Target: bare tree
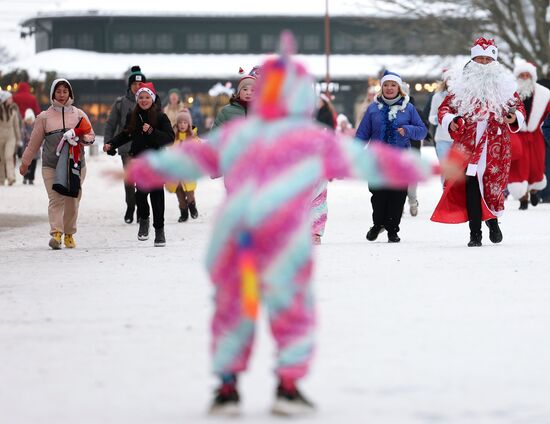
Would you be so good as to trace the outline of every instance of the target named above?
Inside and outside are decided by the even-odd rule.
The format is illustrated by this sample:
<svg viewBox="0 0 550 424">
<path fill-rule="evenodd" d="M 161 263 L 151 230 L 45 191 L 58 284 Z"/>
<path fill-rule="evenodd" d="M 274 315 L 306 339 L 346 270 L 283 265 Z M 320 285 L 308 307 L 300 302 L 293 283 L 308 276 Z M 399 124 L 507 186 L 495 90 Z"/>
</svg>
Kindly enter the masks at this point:
<svg viewBox="0 0 550 424">
<path fill-rule="evenodd" d="M 482 25 L 483 30 L 494 35 L 505 43 L 508 51 L 503 57 L 504 62 L 511 66 L 513 57 L 518 56 L 536 65 L 538 69 L 547 72 L 550 61 L 550 25 L 546 18 L 550 5 L 550 0 L 472 0 L 473 6 L 486 12 L 487 16 Z"/>
<path fill-rule="evenodd" d="M 546 72 L 550 63 L 550 0 L 456 0 L 452 3 L 447 1 L 413 0 L 373 0 L 372 4 L 383 14 L 391 14 L 395 16 L 417 18 L 426 18 L 439 22 L 441 34 L 464 38 L 476 33 L 480 36 L 496 37 L 500 52 L 500 61 L 512 68 L 514 58 L 518 56 L 536 65 L 539 70 Z M 452 18 L 467 18 L 471 22 L 469 34 L 457 34 L 456 28 L 446 28 L 445 19 Z M 465 45 L 469 45 L 474 40 L 464 39 Z M 358 0 L 358 6 L 363 2 Z"/>
<path fill-rule="evenodd" d="M 0 44 L 0 64 L 7 63 L 13 60 L 14 60 L 13 56 L 11 55 L 5 46 L 1 46 Z"/>
</svg>

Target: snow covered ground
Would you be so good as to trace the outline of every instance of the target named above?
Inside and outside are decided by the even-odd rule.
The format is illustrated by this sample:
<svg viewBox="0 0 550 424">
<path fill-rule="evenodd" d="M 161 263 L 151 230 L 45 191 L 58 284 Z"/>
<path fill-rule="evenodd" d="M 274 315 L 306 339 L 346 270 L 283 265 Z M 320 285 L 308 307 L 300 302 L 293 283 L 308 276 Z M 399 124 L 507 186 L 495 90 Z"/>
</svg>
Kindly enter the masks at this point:
<svg viewBox="0 0 550 424">
<path fill-rule="evenodd" d="M 365 183 L 336 181 L 329 185 L 329 219 L 323 244 L 318 247 L 315 280 L 319 316 L 318 349 L 311 374 L 302 384 L 305 393 L 320 406 L 315 417 L 294 422 L 399 424 L 428 423 L 510 423 L 549 424 L 550 420 L 550 298 L 548 261 L 550 206 L 545 204 L 522 213 L 510 200 L 502 224 L 504 243 L 492 246 L 485 231 L 483 248 L 467 248 L 468 225 L 446 226 L 428 221 L 441 190 L 437 178 L 419 188 L 420 214 L 414 218 L 405 212 L 399 244 L 388 244 L 384 235 L 374 244 L 364 240 L 370 221 L 370 197 Z M 176 197 L 168 194 L 166 218 L 167 247 L 155 248 L 152 241 L 137 242 L 137 225 L 123 223 L 123 184 L 101 177 L 104 170 L 119 169 L 120 159 L 103 156 L 89 158 L 75 250 L 51 251 L 48 247 L 47 199 L 41 180 L 33 186 L 0 187 L 0 424 L 181 423 L 225 422 L 205 415 L 215 382 L 209 371 L 209 322 L 212 292 L 202 261 L 215 212 L 224 192 L 221 180 L 200 180 L 197 195 L 200 219 L 179 225 Z M 274 393 L 273 344 L 263 319 L 250 369 L 242 378 L 243 415 L 239 423 L 282 422 L 267 415 Z M 424 154 L 433 157 L 432 148 L 423 148 Z"/>
</svg>

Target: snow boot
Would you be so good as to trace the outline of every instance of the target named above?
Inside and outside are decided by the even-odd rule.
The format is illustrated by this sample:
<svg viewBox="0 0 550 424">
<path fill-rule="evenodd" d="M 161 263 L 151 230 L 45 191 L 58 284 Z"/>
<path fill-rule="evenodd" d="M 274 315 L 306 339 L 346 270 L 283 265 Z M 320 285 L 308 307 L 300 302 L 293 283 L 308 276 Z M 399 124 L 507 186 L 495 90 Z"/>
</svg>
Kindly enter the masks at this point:
<svg viewBox="0 0 550 424">
<path fill-rule="evenodd" d="M 411 216 L 416 217 L 418 214 L 418 208 L 419 204 L 418 201 L 416 201 L 411 203 L 410 204 L 410 212 Z"/>
<path fill-rule="evenodd" d="M 72 235 L 70 234 L 65 234 L 64 237 L 64 244 L 66 248 L 75 248 L 76 246 L 75 241 Z"/>
<path fill-rule="evenodd" d="M 482 234 L 480 230 L 479 232 L 470 232 L 470 240 L 467 246 L 470 247 L 478 247 L 482 246 L 482 241 L 481 243 L 482 238 Z"/>
<path fill-rule="evenodd" d="M 166 244 L 165 236 L 163 227 L 159 229 L 155 229 L 155 233 L 154 246 L 157 247 L 164 247 Z"/>
<path fill-rule="evenodd" d="M 528 201 L 526 200 L 520 200 L 520 203 L 519 210 L 527 210 L 528 208 Z"/>
<path fill-rule="evenodd" d="M 397 233 L 398 232 L 388 232 L 388 242 L 391 243 L 397 243 L 401 240 Z"/>
<path fill-rule="evenodd" d="M 180 208 L 180 216 L 178 220 L 178 222 L 185 222 L 187 221 L 189 217 L 189 213 L 187 208 Z"/>
<path fill-rule="evenodd" d="M 198 212 L 196 207 L 196 203 L 195 201 L 188 203 L 189 212 L 192 219 L 196 219 L 198 216 Z"/>
<path fill-rule="evenodd" d="M 62 233 L 60 232 L 54 232 L 52 235 L 50 240 L 49 241 L 49 247 L 54 250 L 58 250 L 61 249 L 61 243 Z"/>
<path fill-rule="evenodd" d="M 125 223 L 130 224 L 133 222 L 133 215 L 134 213 L 133 208 L 130 208 L 128 207 L 124 216 L 124 219 Z"/>
<path fill-rule="evenodd" d="M 240 397 L 236 387 L 236 378 L 233 374 L 225 377 L 217 390 L 213 401 L 209 411 L 209 415 L 237 417 L 240 413 Z"/>
<path fill-rule="evenodd" d="M 375 241 L 380 233 L 384 231 L 385 230 L 384 227 L 383 227 L 379 225 L 373 225 L 368 232 L 366 236 L 367 240 L 371 241 Z"/>
<path fill-rule="evenodd" d="M 530 195 L 530 202 L 533 207 L 535 207 L 539 204 L 540 200 L 538 193 L 539 192 L 531 192 Z"/>
<path fill-rule="evenodd" d="M 138 239 L 138 240 L 143 241 L 148 240 L 149 236 L 149 218 L 141 218 L 139 222 Z"/>
<path fill-rule="evenodd" d="M 487 219 L 486 224 L 489 228 L 489 238 L 492 243 L 500 243 L 503 239 L 503 235 L 500 229 L 498 224 L 498 220 L 495 218 L 492 219 L 488 220 Z"/>
<path fill-rule="evenodd" d="M 307 399 L 303 396 L 293 383 L 289 385 L 285 385 L 281 382 L 277 387 L 275 403 L 274 404 L 271 411 L 274 415 L 284 416 L 288 417 L 310 415 L 315 411 L 314 405 Z"/>
</svg>

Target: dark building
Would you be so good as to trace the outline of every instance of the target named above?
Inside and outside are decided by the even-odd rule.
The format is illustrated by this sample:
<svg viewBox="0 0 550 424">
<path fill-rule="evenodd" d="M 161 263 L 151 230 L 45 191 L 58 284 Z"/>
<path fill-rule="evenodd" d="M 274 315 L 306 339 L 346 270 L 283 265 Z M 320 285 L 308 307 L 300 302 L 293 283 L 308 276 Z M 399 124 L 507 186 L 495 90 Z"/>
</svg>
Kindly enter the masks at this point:
<svg viewBox="0 0 550 424">
<path fill-rule="evenodd" d="M 164 54 L 182 54 L 183 66 L 196 66 L 196 74 L 181 79 L 148 73 L 145 61 L 130 64 L 140 64 L 148 78 L 153 80 L 161 96 L 173 87 L 183 89 L 189 102 L 196 102 L 203 116 L 213 115 L 223 103 L 224 99 L 208 97 L 208 91 L 214 84 L 231 79 L 222 73 L 217 77 L 202 71 L 198 58 L 203 55 L 259 55 L 276 51 L 280 31 L 288 28 L 295 34 L 299 54 L 323 59 L 325 52 L 325 22 L 323 16 L 259 16 L 255 14 L 244 16 L 220 16 L 180 15 L 133 16 L 117 14 L 109 16 L 107 12 L 82 11 L 69 14 L 42 14 L 22 22 L 23 29 L 35 35 L 37 54 L 54 49 L 72 49 L 119 55 L 155 53 L 161 61 Z M 407 73 L 407 56 L 419 56 L 418 62 L 425 55 L 436 57 L 453 57 L 466 52 L 463 39 L 456 37 L 447 38 L 445 43 L 441 42 L 442 30 L 462 33 L 466 39 L 470 39 L 467 23 L 464 19 L 428 20 L 349 16 L 336 16 L 330 18 L 330 47 L 331 63 L 360 56 L 368 64 L 370 56 L 381 65 L 367 75 L 360 62 L 350 62 L 349 69 L 333 74 L 330 85 L 324 84 L 324 65 L 315 73 L 321 84 L 318 89 L 334 91 L 337 110 L 347 114 L 353 122 L 356 117 L 356 110 L 363 99 L 369 84 L 375 84 L 387 58 L 390 64 L 402 56 L 399 67 L 404 69 L 404 76 L 415 90 L 412 94 L 420 105 L 433 88 L 441 67 L 435 64 L 423 75 Z M 102 62 L 90 66 L 98 66 L 98 77 L 93 79 L 71 78 L 79 97 L 79 105 L 88 112 L 100 134 L 111 103 L 124 91 L 124 69 L 118 78 L 105 78 L 99 71 Z"/>
</svg>

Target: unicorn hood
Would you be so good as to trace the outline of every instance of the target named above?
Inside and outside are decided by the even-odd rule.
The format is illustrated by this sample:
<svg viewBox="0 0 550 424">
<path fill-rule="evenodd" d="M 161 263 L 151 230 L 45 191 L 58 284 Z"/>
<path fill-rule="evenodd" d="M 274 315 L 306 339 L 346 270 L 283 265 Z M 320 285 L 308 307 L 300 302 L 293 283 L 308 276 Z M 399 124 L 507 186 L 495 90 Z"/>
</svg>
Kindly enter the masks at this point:
<svg viewBox="0 0 550 424">
<path fill-rule="evenodd" d="M 312 117 L 315 108 L 316 96 L 314 90 L 314 80 L 303 65 L 293 60 L 291 56 L 295 51 L 295 42 L 293 36 L 288 30 L 281 34 L 280 45 L 280 55 L 266 60 L 260 70 L 251 111 L 253 115 L 258 115 L 265 120 L 279 119 L 288 116 Z"/>
</svg>

